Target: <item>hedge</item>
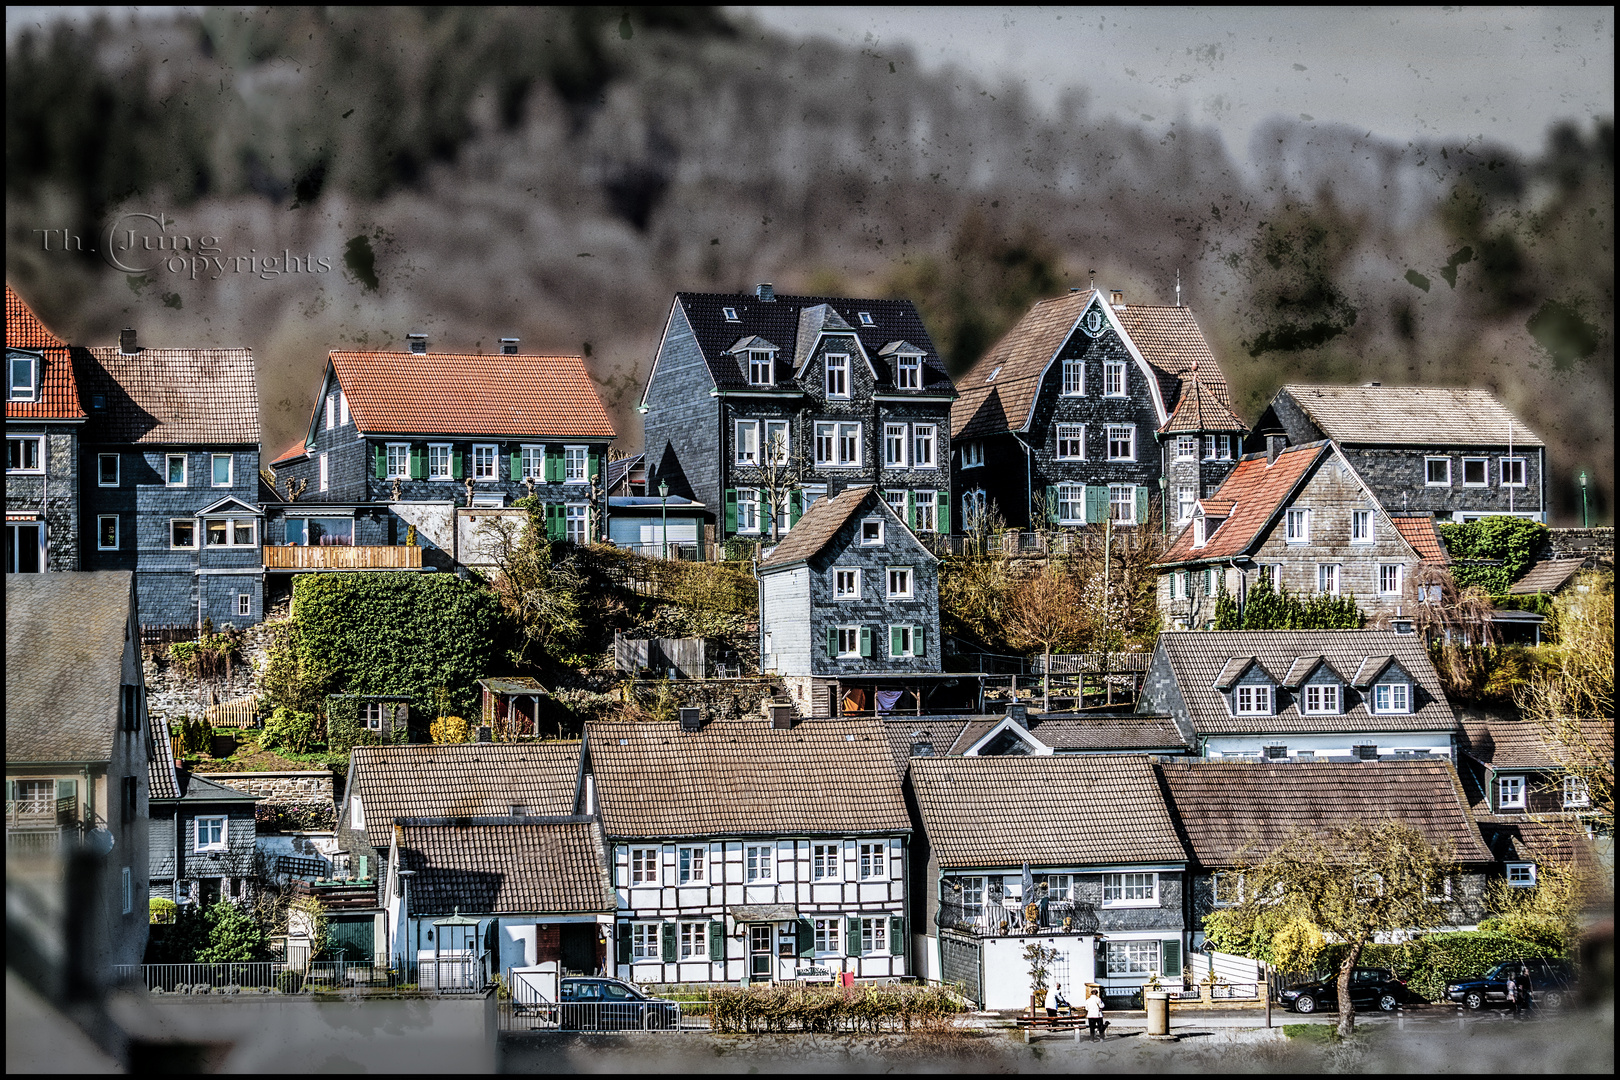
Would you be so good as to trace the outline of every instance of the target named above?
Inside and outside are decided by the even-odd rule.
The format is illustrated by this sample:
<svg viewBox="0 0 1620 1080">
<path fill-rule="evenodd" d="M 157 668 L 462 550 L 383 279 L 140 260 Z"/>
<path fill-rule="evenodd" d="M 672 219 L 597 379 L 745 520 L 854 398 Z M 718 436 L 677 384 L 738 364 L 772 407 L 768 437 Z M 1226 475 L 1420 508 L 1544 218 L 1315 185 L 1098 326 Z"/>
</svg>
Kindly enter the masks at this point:
<svg viewBox="0 0 1620 1080">
<path fill-rule="evenodd" d="M 1359 966 L 1391 968 L 1416 993 L 1432 1001 L 1443 1001 L 1447 983 L 1479 976 L 1493 964 L 1504 961 L 1558 956 L 1556 951 L 1497 932 L 1473 931 L 1426 935 L 1399 945 L 1368 945 L 1361 951 Z M 1317 967 L 1331 975 L 1336 973 L 1348 946 L 1343 944 L 1332 944 L 1323 949 Z"/>
<path fill-rule="evenodd" d="M 740 988 L 717 988 L 711 991 L 709 1013 L 712 1031 L 727 1033 L 746 1032 L 871 1032 L 949 1027 L 964 1007 L 961 997 L 948 987 L 890 985 L 853 988 L 832 987 L 811 989 L 794 986 L 754 985 Z"/>
<path fill-rule="evenodd" d="M 1494 515 L 1472 522 L 1439 524 L 1437 528 L 1453 561 L 1452 576 L 1459 588 L 1478 585 L 1494 596 L 1506 595 L 1509 586 L 1529 568 L 1548 537 L 1547 526 L 1522 518 Z M 1500 565 L 1482 565 L 1471 560 L 1500 560 Z"/>
</svg>

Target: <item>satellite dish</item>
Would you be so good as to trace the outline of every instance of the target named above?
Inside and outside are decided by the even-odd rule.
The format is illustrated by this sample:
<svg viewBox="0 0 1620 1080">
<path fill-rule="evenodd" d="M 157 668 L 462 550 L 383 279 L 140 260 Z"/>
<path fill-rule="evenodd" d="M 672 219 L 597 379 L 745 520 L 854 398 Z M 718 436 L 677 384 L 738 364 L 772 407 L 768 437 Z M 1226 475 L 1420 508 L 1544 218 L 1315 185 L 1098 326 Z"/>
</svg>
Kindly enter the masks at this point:
<svg viewBox="0 0 1620 1080">
<path fill-rule="evenodd" d="M 88 833 L 87 844 L 91 850 L 100 855 L 105 855 L 111 852 L 115 845 L 115 838 L 111 832 L 103 828 L 97 828 Z"/>
</svg>

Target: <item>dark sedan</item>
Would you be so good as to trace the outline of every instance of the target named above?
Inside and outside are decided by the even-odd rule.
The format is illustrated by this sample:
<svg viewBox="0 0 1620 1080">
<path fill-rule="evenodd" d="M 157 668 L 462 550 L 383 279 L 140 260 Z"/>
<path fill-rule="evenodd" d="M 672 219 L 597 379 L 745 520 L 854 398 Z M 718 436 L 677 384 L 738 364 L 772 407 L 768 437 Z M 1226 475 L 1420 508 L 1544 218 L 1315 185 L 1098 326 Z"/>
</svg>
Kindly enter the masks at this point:
<svg viewBox="0 0 1620 1080">
<path fill-rule="evenodd" d="M 650 997 L 632 985 L 615 979 L 570 977 L 562 979 L 560 987 L 559 1026 L 564 1030 L 672 1030 L 679 1027 L 680 1007 L 676 1002 Z"/>
<path fill-rule="evenodd" d="M 1478 1010 L 1490 1005 L 1507 1004 L 1507 979 L 1523 967 L 1529 969 L 1533 1003 L 1558 1008 L 1569 999 L 1575 984 L 1575 973 L 1569 964 L 1556 960 L 1533 959 L 1525 961 L 1502 962 L 1492 966 L 1481 977 L 1449 983 L 1445 993 L 1449 999 L 1471 1010 Z"/>
<path fill-rule="evenodd" d="M 1354 968 L 1351 973 L 1350 994 L 1352 1003 L 1357 1010 L 1377 1009 L 1388 1013 L 1406 1004 L 1423 1003 L 1423 998 L 1410 990 L 1389 968 Z M 1320 1010 L 1337 1010 L 1337 976 L 1329 979 L 1314 981 L 1285 988 L 1279 995 L 1281 1003 L 1296 1012 L 1307 1014 Z"/>
</svg>

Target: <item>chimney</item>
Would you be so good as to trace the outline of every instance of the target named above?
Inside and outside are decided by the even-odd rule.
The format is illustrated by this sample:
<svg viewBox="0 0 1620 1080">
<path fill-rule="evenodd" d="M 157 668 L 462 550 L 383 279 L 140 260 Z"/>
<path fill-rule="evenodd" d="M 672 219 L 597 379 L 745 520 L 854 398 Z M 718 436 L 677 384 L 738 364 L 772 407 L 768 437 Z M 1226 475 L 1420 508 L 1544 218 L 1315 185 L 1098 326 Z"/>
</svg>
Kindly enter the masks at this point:
<svg viewBox="0 0 1620 1080">
<path fill-rule="evenodd" d="M 1006 717 L 1021 725 L 1027 725 L 1028 705 L 1023 703 L 1014 703 L 1008 705 L 1005 712 Z"/>
<path fill-rule="evenodd" d="M 500 351 L 502 355 L 516 355 L 518 352 L 519 339 L 514 337 L 502 338 L 500 342 L 501 347 Z"/>
<path fill-rule="evenodd" d="M 1111 289 L 1110 292 L 1112 306 L 1117 309 L 1121 309 L 1126 306 L 1123 291 L 1116 289 Z"/>
<path fill-rule="evenodd" d="M 1266 439 L 1266 447 L 1268 467 L 1273 464 L 1286 445 L 1286 436 L 1282 434 L 1267 434 Z"/>
<path fill-rule="evenodd" d="M 771 728 L 777 730 L 789 730 L 794 726 L 795 712 L 793 704 L 771 701 L 766 706 L 771 723 Z"/>
<path fill-rule="evenodd" d="M 687 732 L 698 732 L 702 726 L 702 718 L 701 709 L 694 707 L 683 707 L 678 710 L 680 729 Z"/>
<path fill-rule="evenodd" d="M 427 335 L 424 333 L 407 333 L 409 353 L 417 355 L 426 355 L 428 350 L 427 343 Z"/>
<path fill-rule="evenodd" d="M 476 729 L 476 734 L 475 741 L 479 743 L 488 743 L 492 742 L 492 732 L 489 725 L 478 725 Z"/>
<path fill-rule="evenodd" d="M 758 283 L 756 286 L 756 295 L 759 300 L 763 302 L 774 302 L 775 300 L 773 285 L 770 283 Z"/>
<path fill-rule="evenodd" d="M 1381 387 L 1381 381 L 1371 381 L 1365 385 L 1370 388 L 1376 388 Z"/>
<path fill-rule="evenodd" d="M 133 355 L 139 351 L 136 330 L 132 328 L 124 328 L 120 335 L 120 352 L 125 355 Z"/>
</svg>

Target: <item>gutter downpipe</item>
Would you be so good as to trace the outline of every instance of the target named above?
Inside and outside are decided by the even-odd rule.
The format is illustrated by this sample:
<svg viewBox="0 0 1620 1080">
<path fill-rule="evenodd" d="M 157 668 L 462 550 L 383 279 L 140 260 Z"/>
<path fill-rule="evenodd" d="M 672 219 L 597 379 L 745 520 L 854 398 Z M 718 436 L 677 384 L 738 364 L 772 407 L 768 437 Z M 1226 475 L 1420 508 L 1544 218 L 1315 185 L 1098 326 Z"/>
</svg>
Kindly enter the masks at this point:
<svg viewBox="0 0 1620 1080">
<path fill-rule="evenodd" d="M 1236 556 L 1226 560 L 1229 567 L 1239 573 L 1240 579 L 1238 594 L 1239 617 L 1240 623 L 1245 613 L 1247 584 L 1246 572 L 1236 565 Z"/>
</svg>

